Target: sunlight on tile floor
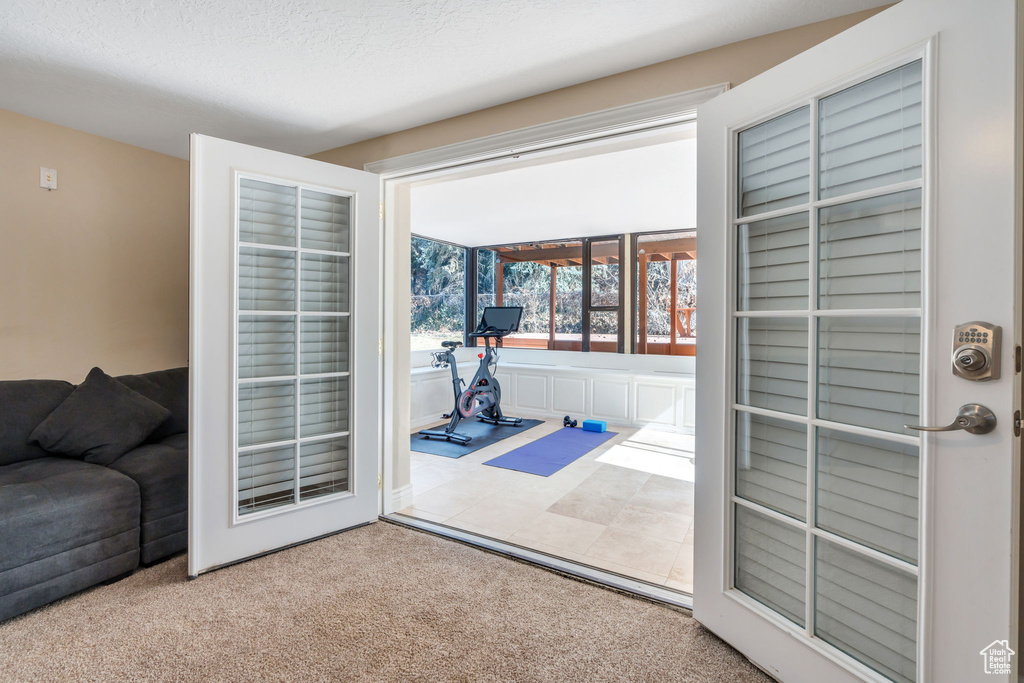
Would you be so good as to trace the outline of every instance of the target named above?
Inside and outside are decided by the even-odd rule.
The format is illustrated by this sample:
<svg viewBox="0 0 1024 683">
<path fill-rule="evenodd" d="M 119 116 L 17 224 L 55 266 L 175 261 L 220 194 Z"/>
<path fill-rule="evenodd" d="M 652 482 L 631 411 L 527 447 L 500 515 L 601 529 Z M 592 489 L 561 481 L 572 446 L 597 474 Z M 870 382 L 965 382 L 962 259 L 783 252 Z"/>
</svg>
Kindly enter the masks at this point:
<svg viewBox="0 0 1024 683">
<path fill-rule="evenodd" d="M 406 515 L 452 526 L 688 593 L 692 592 L 693 436 L 608 425 L 618 435 L 548 478 L 489 466 L 482 463 L 562 428 L 560 421 L 548 420 L 539 426 L 457 459 L 415 452 L 411 454 L 411 473 L 415 496 L 413 505 L 400 511 Z"/>
</svg>

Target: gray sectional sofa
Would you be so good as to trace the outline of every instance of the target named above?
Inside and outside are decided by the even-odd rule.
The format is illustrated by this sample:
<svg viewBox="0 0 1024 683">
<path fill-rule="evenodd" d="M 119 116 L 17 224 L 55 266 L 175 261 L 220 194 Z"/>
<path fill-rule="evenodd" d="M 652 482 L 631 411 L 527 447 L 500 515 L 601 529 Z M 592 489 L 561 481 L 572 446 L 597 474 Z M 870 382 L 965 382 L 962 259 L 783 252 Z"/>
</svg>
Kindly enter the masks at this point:
<svg viewBox="0 0 1024 683">
<path fill-rule="evenodd" d="M 108 392 L 88 392 L 97 369 L 78 387 L 62 380 L 0 381 L 0 621 L 96 584 L 117 578 L 187 549 L 188 424 L 188 369 L 178 369 L 112 378 L 95 377 Z M 114 386 L 119 394 L 111 400 L 107 397 Z M 103 442 L 103 430 L 116 436 Z M 69 414 L 77 424 L 67 428 Z"/>
</svg>

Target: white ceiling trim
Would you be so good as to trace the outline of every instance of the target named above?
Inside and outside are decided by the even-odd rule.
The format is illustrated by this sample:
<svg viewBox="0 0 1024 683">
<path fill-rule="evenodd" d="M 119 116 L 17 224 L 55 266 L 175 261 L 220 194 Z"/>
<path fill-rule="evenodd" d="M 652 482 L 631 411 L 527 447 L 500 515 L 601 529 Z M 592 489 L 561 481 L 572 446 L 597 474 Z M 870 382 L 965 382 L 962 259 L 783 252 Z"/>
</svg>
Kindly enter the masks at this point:
<svg viewBox="0 0 1024 683">
<path fill-rule="evenodd" d="M 476 163 L 553 149 L 563 146 L 682 123 L 694 119 L 697 106 L 728 90 L 728 82 L 714 85 L 515 130 L 368 163 L 364 167 L 367 171 L 380 174 L 386 179 L 393 179 L 449 169 Z"/>
</svg>

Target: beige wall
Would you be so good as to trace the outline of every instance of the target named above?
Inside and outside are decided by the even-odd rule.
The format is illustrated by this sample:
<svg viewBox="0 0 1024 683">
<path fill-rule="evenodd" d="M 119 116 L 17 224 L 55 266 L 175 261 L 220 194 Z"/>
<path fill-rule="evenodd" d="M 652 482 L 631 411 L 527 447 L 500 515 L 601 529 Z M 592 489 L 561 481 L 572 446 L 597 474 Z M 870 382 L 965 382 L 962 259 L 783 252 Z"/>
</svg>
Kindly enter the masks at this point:
<svg viewBox="0 0 1024 683">
<path fill-rule="evenodd" d="M 0 379 L 60 378 L 79 383 L 94 364 L 111 374 L 143 372 L 187 364 L 188 339 L 188 293 L 189 175 L 188 162 L 114 141 L 0 110 L 0 349 Z M 58 190 L 51 192 L 39 187 L 39 166 L 58 169 Z"/>
<path fill-rule="evenodd" d="M 721 83 L 739 84 L 885 9 L 882 7 L 735 43 L 452 118 L 315 154 L 312 158 L 355 168 L 371 162 L 632 103 Z"/>
</svg>

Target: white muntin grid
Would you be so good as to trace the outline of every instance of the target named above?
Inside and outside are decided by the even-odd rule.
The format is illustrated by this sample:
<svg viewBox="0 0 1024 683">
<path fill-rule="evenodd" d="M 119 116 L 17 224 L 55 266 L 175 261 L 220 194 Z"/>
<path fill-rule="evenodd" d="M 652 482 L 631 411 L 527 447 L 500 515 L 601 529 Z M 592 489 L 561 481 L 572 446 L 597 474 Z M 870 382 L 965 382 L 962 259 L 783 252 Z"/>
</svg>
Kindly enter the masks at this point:
<svg viewBox="0 0 1024 683">
<path fill-rule="evenodd" d="M 930 440 L 922 435 L 902 434 L 817 418 L 819 345 L 819 321 L 826 319 L 857 318 L 916 319 L 919 323 L 920 418 L 929 414 L 929 381 L 923 369 L 928 367 L 929 315 L 932 306 L 929 291 L 933 275 L 930 237 L 931 211 L 932 70 L 931 45 L 918 46 L 823 92 L 793 102 L 729 129 L 728 202 L 730 219 L 727 240 L 728 266 L 724 274 L 729 310 L 727 349 L 728 355 L 726 445 L 729 456 L 725 459 L 726 503 L 722 532 L 726 541 L 723 583 L 728 595 L 798 636 L 831 659 L 869 679 L 888 680 L 877 671 L 815 636 L 815 545 L 819 538 L 913 577 L 917 584 L 917 667 L 920 675 L 923 660 L 925 612 L 925 538 Z M 840 91 L 919 60 L 922 64 L 922 177 L 819 200 L 819 101 Z M 914 190 L 921 191 L 921 308 L 873 308 L 819 309 L 819 214 L 822 209 Z M 817 436 L 819 428 L 874 438 L 890 443 L 918 447 L 918 565 L 816 527 Z M 738 311 L 738 281 L 737 232 L 741 225 L 802 213 L 808 220 L 808 306 L 803 310 Z M 804 107 L 809 111 L 809 185 L 807 202 L 742 217 L 738 191 L 739 133 Z M 738 358 L 738 325 L 745 319 L 796 319 L 807 322 L 807 408 L 803 415 L 741 404 L 737 398 Z M 800 520 L 739 496 L 736 492 L 737 416 L 742 413 L 777 419 L 806 428 L 805 493 L 804 520 Z M 804 625 L 798 625 L 735 587 L 736 509 L 740 506 L 804 533 Z"/>
<path fill-rule="evenodd" d="M 353 368 L 351 352 L 352 330 L 351 321 L 348 326 L 347 371 L 320 373 L 302 373 L 302 323 L 307 318 L 337 318 L 352 321 L 354 266 L 351 262 L 355 239 L 354 220 L 357 199 L 353 193 L 295 182 L 285 179 L 236 171 L 234 181 L 233 239 L 234 243 L 233 286 L 234 290 L 232 330 L 233 348 L 232 441 L 234 454 L 232 458 L 232 525 L 239 524 L 354 495 L 354 465 L 352 457 L 351 429 L 353 417 Z M 276 245 L 244 241 L 240 237 L 240 193 L 242 180 L 251 180 L 292 188 L 295 194 L 295 246 Z M 243 249 L 293 254 L 295 283 L 294 310 L 250 310 L 240 308 L 239 257 Z M 288 317 L 294 326 L 294 345 L 293 372 L 286 374 L 244 378 L 239 377 L 239 322 L 242 316 L 271 319 L 275 317 Z M 294 400 L 294 430 L 292 438 L 239 446 L 239 389 L 247 385 L 274 383 L 291 382 Z M 260 510 L 242 513 L 239 509 L 239 456 L 247 452 L 292 446 L 293 472 L 292 502 Z M 302 247 L 302 198 L 303 190 L 349 198 L 348 215 L 348 252 Z M 348 461 L 348 490 L 304 499 L 301 493 L 301 449 L 304 444 L 335 441 L 343 439 Z M 349 429 L 302 436 L 302 399 L 301 388 L 304 381 L 338 378 L 347 380 L 345 421 Z M 347 277 L 342 283 L 348 303 L 343 311 L 303 311 L 302 306 L 303 255 L 327 256 L 341 260 L 347 266 Z"/>
</svg>

